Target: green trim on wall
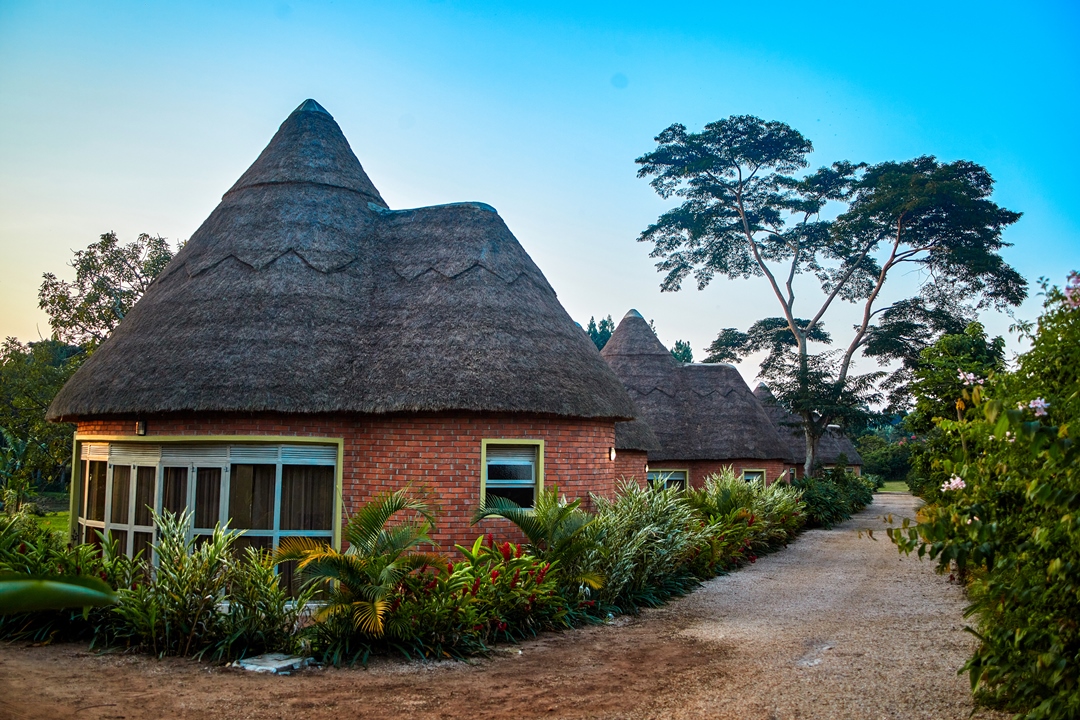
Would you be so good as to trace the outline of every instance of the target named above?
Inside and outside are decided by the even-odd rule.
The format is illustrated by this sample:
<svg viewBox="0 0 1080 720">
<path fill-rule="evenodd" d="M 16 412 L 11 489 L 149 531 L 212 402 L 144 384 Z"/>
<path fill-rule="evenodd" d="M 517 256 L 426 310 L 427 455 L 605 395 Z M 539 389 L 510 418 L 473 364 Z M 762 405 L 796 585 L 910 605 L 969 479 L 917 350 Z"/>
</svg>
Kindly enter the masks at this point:
<svg viewBox="0 0 1080 720">
<path fill-rule="evenodd" d="M 481 439 L 480 486 L 479 505 L 484 506 L 486 498 L 487 466 L 486 462 L 488 445 L 532 445 L 538 448 L 537 455 L 536 484 L 535 497 L 538 497 L 543 490 L 544 476 L 544 465 L 545 443 L 544 439 L 522 438 L 499 438 L 495 439 Z"/>
</svg>

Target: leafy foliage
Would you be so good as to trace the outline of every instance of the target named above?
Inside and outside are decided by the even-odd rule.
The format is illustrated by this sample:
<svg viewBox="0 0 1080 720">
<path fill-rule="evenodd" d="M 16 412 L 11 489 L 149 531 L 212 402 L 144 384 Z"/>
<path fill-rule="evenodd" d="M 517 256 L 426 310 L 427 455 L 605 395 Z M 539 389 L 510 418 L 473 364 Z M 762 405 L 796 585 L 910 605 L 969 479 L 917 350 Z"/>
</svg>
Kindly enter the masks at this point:
<svg viewBox="0 0 1080 720">
<path fill-rule="evenodd" d="M 586 331 L 590 338 L 596 346 L 598 350 L 602 350 L 610 338 L 615 328 L 615 323 L 610 315 L 605 318 L 603 318 L 597 323 L 594 317 L 591 317 L 587 326 Z"/>
<path fill-rule="evenodd" d="M 794 486 L 802 492 L 802 499 L 806 506 L 807 526 L 828 528 L 847 519 L 873 501 L 874 483 L 867 478 L 856 475 L 842 465 L 825 471 L 818 477 L 804 477 L 795 481 Z"/>
<path fill-rule="evenodd" d="M 818 441 L 834 421 L 846 424 L 885 388 L 902 389 L 906 365 L 887 382 L 887 372 L 851 377 L 852 362 L 859 350 L 883 363 L 911 360 L 913 347 L 923 347 L 937 329 L 950 330 L 975 307 L 1017 305 L 1026 295 L 1026 281 L 1000 257 L 1002 230 L 1021 217 L 989 200 L 994 184 L 986 169 L 969 162 L 939 163 L 933 156 L 869 166 L 842 161 L 801 176 L 813 147 L 810 141 L 786 124 L 744 115 L 709 123 L 697 134 L 676 123 L 656 136 L 657 148 L 637 159 L 642 177 L 664 198 L 676 196 L 683 200 L 640 234 L 639 241 L 652 243 L 664 291 L 676 291 L 692 273 L 700 290 L 718 275 L 732 278 L 765 277 L 779 304 L 783 317 L 762 319 L 746 333 L 725 328 L 709 350 L 713 362 L 742 358 L 753 346 L 770 350 L 762 374 L 782 403 L 802 418 L 806 439 L 806 473 L 813 472 Z M 808 342 L 828 343 L 820 324 L 836 299 L 862 305 L 862 317 L 845 349 L 832 354 L 810 352 Z M 802 275 L 813 275 L 825 297 L 808 321 L 796 316 L 795 280 Z M 907 266 L 923 278 L 916 295 L 881 305 L 887 279 Z M 835 220 L 822 219 L 822 211 L 830 202 L 845 208 Z"/>
<path fill-rule="evenodd" d="M 1080 283 L 1075 281 L 1064 291 L 1046 287 L 1046 301 L 1030 351 L 1020 356 L 1017 370 L 961 389 L 962 413 L 955 419 L 938 418 L 931 469 L 950 479 L 934 491 L 916 526 L 907 522 L 888 533 L 900 550 L 934 558 L 942 571 L 954 564 L 969 580 L 972 603 L 967 612 L 975 618 L 979 646 L 965 666 L 977 699 L 1021 713 L 1018 717 L 1060 720 L 1080 714 L 1080 591 L 1080 453 L 1072 434 L 1080 416 L 1080 299 L 1073 291 Z M 924 398 L 931 405 L 941 397 Z"/>
<path fill-rule="evenodd" d="M 53 340 L 45 340 L 24 345 L 9 337 L 0 348 L 0 428 L 4 428 L 3 452 L 15 451 L 20 455 L 17 468 L 12 467 L 9 457 L 5 457 L 4 481 L 13 481 L 29 493 L 47 487 L 65 488 L 70 477 L 71 450 L 74 427 L 69 424 L 50 423 L 45 420 L 46 411 L 54 396 L 85 359 L 85 354 L 81 348 Z"/>
<path fill-rule="evenodd" d="M 671 350 L 671 354 L 678 362 L 685 363 L 693 363 L 693 354 L 692 349 L 688 341 L 676 340 Z"/>
<path fill-rule="evenodd" d="M 363 506 L 349 521 L 344 533 L 350 547 L 342 553 L 323 542 L 309 538 L 294 537 L 283 540 L 274 556 L 275 562 L 297 562 L 297 568 L 307 579 L 309 584 L 322 584 L 326 590 L 326 604 L 321 614 L 347 616 L 355 629 L 376 638 L 384 635 L 386 614 L 390 606 L 389 596 L 407 575 L 423 566 L 439 566 L 445 561 L 440 556 L 414 551 L 423 544 L 432 545 L 429 534 L 434 516 L 424 502 L 409 497 L 407 489 L 403 489 L 390 494 L 384 494 Z M 396 515 L 399 521 L 389 525 Z"/>
<path fill-rule="evenodd" d="M 39 291 L 39 307 L 48 313 L 55 339 L 72 344 L 95 346 L 104 340 L 130 310 L 174 255 L 167 239 L 142 233 L 128 245 L 122 245 L 114 232 L 107 232 L 85 250 L 76 251 L 71 266 L 77 271 L 74 282 L 61 281 L 52 273 L 45 273 Z"/>
</svg>

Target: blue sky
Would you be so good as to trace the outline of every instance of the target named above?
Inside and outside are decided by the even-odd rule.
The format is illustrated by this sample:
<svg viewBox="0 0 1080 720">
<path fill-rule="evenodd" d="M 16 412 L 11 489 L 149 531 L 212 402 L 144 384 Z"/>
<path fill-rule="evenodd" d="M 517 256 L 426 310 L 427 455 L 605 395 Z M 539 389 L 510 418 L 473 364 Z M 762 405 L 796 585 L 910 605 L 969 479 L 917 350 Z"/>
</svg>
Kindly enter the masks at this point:
<svg viewBox="0 0 1080 720">
<path fill-rule="evenodd" d="M 743 326 L 776 309 L 763 281 L 715 281 L 706 291 L 658 292 L 660 277 L 636 235 L 669 206 L 635 175 L 634 159 L 654 147 L 653 136 L 675 121 L 695 130 L 712 120 L 744 112 L 789 123 L 815 142 L 814 166 L 842 159 L 871 162 L 928 154 L 984 164 L 997 179 L 996 201 L 1025 215 L 1007 234 L 1006 258 L 1032 281 L 1043 274 L 1058 282 L 1080 264 L 1079 180 L 1070 162 L 1080 154 L 1080 6 L 1073 3 L 832 3 L 814 8 L 807 3 L 535 4 L 432 2 L 28 3 L 8 0 L 0 5 L 0 305 L 0 334 L 31 340 L 48 333 L 47 319 L 35 306 L 41 272 L 63 273 L 72 253 L 111 229 L 127 240 L 144 231 L 182 240 L 191 235 L 296 105 L 311 96 L 333 113 L 372 179 L 392 208 L 477 199 L 495 206 L 551 282 L 572 317 L 584 324 L 592 314 L 620 317 L 632 306 L 654 320 L 664 343 L 688 338 L 698 358 L 721 327 Z M 828 321 L 840 339 L 855 313 L 841 307 Z M 1008 318 L 987 318 L 992 331 L 1004 334 Z M 1023 318 L 1037 315 L 1037 298 L 1019 310 Z M 904 293 L 913 280 L 902 277 L 893 292 Z"/>
</svg>

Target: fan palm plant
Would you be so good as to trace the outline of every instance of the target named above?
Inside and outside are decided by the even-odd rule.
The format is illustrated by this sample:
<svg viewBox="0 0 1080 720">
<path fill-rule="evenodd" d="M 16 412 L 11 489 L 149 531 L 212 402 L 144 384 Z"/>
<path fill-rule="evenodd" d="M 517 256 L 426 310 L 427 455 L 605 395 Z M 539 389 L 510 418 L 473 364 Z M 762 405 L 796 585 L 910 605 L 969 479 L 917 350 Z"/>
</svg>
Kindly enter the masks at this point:
<svg viewBox="0 0 1080 720">
<path fill-rule="evenodd" d="M 478 508 L 472 519 L 473 525 L 486 517 L 500 517 L 510 521 L 520 529 L 529 541 L 531 553 L 543 560 L 559 566 L 559 576 L 575 590 L 585 585 L 594 590 L 603 586 L 604 575 L 594 569 L 601 547 L 594 518 L 580 509 L 581 499 L 568 502 L 559 499 L 557 489 L 540 492 L 533 509 L 522 508 L 511 500 L 500 497 L 489 497 L 486 503 Z"/>
<path fill-rule="evenodd" d="M 384 633 L 386 616 L 390 606 L 388 599 L 409 573 L 424 566 L 437 567 L 445 565 L 445 559 L 437 554 L 414 552 L 420 545 L 433 544 L 428 534 L 433 528 L 433 512 L 424 502 L 409 497 L 406 488 L 393 493 L 379 495 L 350 518 L 344 532 L 349 548 L 342 552 L 312 538 L 292 537 L 283 540 L 274 555 L 275 563 L 295 561 L 299 571 L 308 583 L 324 583 L 328 585 L 327 603 L 319 618 L 333 616 L 349 618 L 354 629 L 380 638 Z M 389 524 L 396 516 L 401 518 L 399 522 Z"/>
</svg>

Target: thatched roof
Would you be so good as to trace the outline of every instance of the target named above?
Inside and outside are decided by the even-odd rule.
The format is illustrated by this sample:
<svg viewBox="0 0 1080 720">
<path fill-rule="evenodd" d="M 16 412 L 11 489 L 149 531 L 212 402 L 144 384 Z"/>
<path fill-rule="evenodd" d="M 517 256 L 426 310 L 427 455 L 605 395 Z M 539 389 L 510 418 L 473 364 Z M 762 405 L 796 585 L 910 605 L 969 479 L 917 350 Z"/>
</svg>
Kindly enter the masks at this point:
<svg viewBox="0 0 1080 720">
<path fill-rule="evenodd" d="M 325 412 L 503 411 L 624 420 L 634 417 L 634 408 L 620 382 L 560 304 L 553 289 L 493 208 L 477 202 L 390 211 L 356 158 L 333 118 L 311 99 L 291 113 L 272 140 L 113 333 L 60 391 L 49 411 L 50 419 L 188 411 L 320 413 Z"/>
<path fill-rule="evenodd" d="M 655 335 L 640 314 L 632 309 L 620 322 L 601 354 L 622 381 L 640 411 L 640 417 L 646 421 L 661 443 L 661 449 L 650 453 L 650 461 L 683 460 L 785 459 L 790 454 L 760 404 L 735 368 L 726 364 L 683 364 L 676 361 Z"/>
<path fill-rule="evenodd" d="M 644 420 L 637 419 L 630 421 L 615 423 L 615 446 L 618 451 L 627 450 L 654 452 L 659 450 L 663 447 L 650 427 Z"/>
<path fill-rule="evenodd" d="M 754 392 L 772 421 L 789 447 L 791 462 L 798 465 L 804 464 L 806 459 L 805 439 L 800 418 L 781 406 L 765 383 L 759 383 Z M 830 429 L 818 440 L 817 462 L 826 465 L 836 464 L 842 454 L 846 457 L 848 465 L 862 465 L 863 461 L 851 440 L 839 430 Z"/>
</svg>

